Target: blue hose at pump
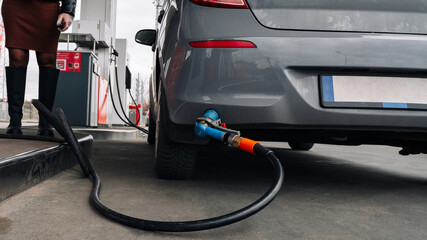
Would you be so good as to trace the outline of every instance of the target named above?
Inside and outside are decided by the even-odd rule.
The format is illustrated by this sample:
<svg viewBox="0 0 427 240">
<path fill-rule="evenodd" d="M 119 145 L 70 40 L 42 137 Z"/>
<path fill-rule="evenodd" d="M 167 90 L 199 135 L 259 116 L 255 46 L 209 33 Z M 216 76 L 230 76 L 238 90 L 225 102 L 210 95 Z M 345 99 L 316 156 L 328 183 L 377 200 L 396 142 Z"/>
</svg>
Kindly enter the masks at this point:
<svg viewBox="0 0 427 240">
<path fill-rule="evenodd" d="M 92 179 L 93 185 L 90 197 L 90 202 L 94 208 L 106 217 L 114 221 L 124 225 L 144 230 L 154 231 L 177 232 L 182 232 L 197 231 L 216 228 L 224 226 L 240 221 L 253 215 L 261 210 L 269 204 L 277 195 L 284 181 L 284 171 L 279 160 L 272 151 L 249 139 L 240 137 L 235 131 L 228 131 L 225 127 L 221 128 L 215 125 L 220 116 L 214 111 L 209 109 L 204 115 L 204 121 L 197 121 L 195 128 L 196 135 L 205 137 L 208 136 L 248 152 L 265 157 L 269 160 L 273 167 L 274 175 L 274 181 L 271 187 L 263 196 L 253 203 L 241 209 L 228 214 L 216 217 L 191 221 L 180 221 L 176 222 L 160 221 L 141 219 L 126 215 L 109 208 L 101 201 L 99 196 L 101 187 L 101 181 L 98 175 L 78 143 L 62 109 L 58 108 L 57 111 L 60 121 L 58 122 L 53 114 L 37 100 L 33 100 L 34 105 L 45 118 L 50 120 L 50 124 L 61 134 L 70 145 L 74 146 L 72 149 L 76 156 L 84 173 L 88 173 L 88 177 Z"/>
</svg>

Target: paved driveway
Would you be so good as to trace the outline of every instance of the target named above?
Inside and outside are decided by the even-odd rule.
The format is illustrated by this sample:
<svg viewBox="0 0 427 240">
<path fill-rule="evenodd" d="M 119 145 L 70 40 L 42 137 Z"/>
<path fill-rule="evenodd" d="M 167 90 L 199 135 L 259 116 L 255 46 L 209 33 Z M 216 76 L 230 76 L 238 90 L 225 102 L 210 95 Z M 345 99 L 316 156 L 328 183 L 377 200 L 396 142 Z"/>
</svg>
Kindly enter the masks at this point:
<svg viewBox="0 0 427 240">
<path fill-rule="evenodd" d="M 427 155 L 403 157 L 397 154 L 398 148 L 373 146 L 349 147 L 317 145 L 309 152 L 296 152 L 287 149 L 287 144 L 269 143 L 267 145 L 284 148 L 275 150 L 286 168 L 286 183 L 279 195 L 267 208 L 249 219 L 223 228 L 191 233 L 159 233 L 142 231 L 122 226 L 105 219 L 89 206 L 88 200 L 91 183 L 83 178 L 78 168 L 66 171 L 43 183 L 0 203 L 0 239 L 212 239 L 405 239 L 427 239 Z M 143 140 L 133 141 L 96 141 L 94 145 L 95 165 L 103 181 L 101 198 L 114 209 L 135 216 L 158 220 L 191 220 L 214 216 L 232 211 L 244 206 L 255 200 L 268 189 L 270 182 L 270 166 L 264 161 L 238 151 L 204 150 L 199 159 L 196 176 L 190 181 L 170 181 L 157 179 L 154 173 L 153 148 Z"/>
</svg>

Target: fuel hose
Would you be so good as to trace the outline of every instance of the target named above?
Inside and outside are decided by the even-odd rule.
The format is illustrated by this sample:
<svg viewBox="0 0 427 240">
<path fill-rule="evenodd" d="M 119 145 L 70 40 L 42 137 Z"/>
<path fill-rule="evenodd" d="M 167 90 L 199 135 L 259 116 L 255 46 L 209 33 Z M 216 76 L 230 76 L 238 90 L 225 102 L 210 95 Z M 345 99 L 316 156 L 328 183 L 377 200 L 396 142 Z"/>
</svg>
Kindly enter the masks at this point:
<svg viewBox="0 0 427 240">
<path fill-rule="evenodd" d="M 93 186 L 90 196 L 90 202 L 94 208 L 107 218 L 124 225 L 144 230 L 152 231 L 175 232 L 183 232 L 198 231 L 216 228 L 231 224 L 240 221 L 253 215 L 261 210 L 269 204 L 277 195 L 284 181 L 284 170 L 279 160 L 272 151 L 265 147 L 254 141 L 229 134 L 225 132 L 222 133 L 222 140 L 229 139 L 233 142 L 234 146 L 259 156 L 262 156 L 269 160 L 273 167 L 274 177 L 273 184 L 263 196 L 253 203 L 241 209 L 228 214 L 216 217 L 191 221 L 179 221 L 175 222 L 147 220 L 125 215 L 107 207 L 101 200 L 99 196 L 101 189 L 101 180 L 80 146 L 70 126 L 62 109 L 58 108 L 57 111 L 59 118 L 58 122 L 53 114 L 37 100 L 33 100 L 33 104 L 39 111 L 62 136 L 71 147 L 84 173 L 92 180 Z M 203 131 L 209 136 L 219 139 L 219 130 L 212 128 L 202 122 L 198 122 L 196 126 L 197 131 Z M 216 136 L 210 136 L 212 131 Z"/>
<path fill-rule="evenodd" d="M 124 109 L 122 105 L 121 106 L 122 111 L 124 115 L 125 119 L 123 119 L 121 115 L 119 113 L 115 104 L 114 98 L 112 90 L 111 81 L 111 76 L 109 75 L 108 83 L 109 87 L 109 90 L 113 107 L 114 110 L 116 114 L 121 120 L 123 122 L 128 125 L 137 129 L 146 134 L 148 134 L 148 130 L 138 126 L 130 121 L 130 120 L 126 115 L 124 111 Z M 121 99 L 120 95 L 118 96 L 119 100 L 119 101 L 121 105 Z M 117 66 L 115 69 L 116 73 L 117 71 Z M 116 80 L 116 86 L 118 86 L 118 84 Z M 117 75 L 116 74 L 116 78 L 117 80 Z M 138 112 L 137 114 L 139 114 L 139 109 Z M 117 91 L 118 93 L 121 91 Z"/>
</svg>

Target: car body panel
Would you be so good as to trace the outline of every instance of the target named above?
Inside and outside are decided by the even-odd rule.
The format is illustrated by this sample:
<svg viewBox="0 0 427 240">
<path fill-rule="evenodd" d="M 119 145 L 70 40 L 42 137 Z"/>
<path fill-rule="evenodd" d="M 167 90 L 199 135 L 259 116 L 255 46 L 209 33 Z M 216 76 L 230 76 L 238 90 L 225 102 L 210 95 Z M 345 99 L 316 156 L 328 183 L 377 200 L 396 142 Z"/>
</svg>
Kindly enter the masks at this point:
<svg viewBox="0 0 427 240">
<path fill-rule="evenodd" d="M 427 111 L 417 110 L 343 108 L 326 108 L 321 104 L 319 76 L 323 74 L 338 74 L 349 72 L 353 74 L 414 77 L 427 76 L 427 36 L 414 34 L 409 34 L 320 31 L 315 30 L 309 31 L 272 29 L 260 24 L 249 9 L 230 9 L 206 7 L 194 4 L 187 0 L 170 1 L 160 28 L 156 51 L 156 65 L 153 74 L 153 85 L 161 79 L 165 91 L 172 132 L 181 126 L 187 129 L 193 125 L 196 118 L 202 115 L 205 110 L 212 108 L 218 111 L 223 121 L 241 129 L 306 129 L 398 131 L 427 133 Z M 244 40 L 253 42 L 257 47 L 253 49 L 227 48 L 194 48 L 190 46 L 189 41 L 220 40 Z M 176 134 L 172 134 L 175 141 L 180 141 Z M 158 87 L 152 93 L 158 92 Z"/>
<path fill-rule="evenodd" d="M 342 1 L 330 0 L 315 1 L 311 0 L 274 0 L 270 1 L 260 0 L 247 0 L 251 9 L 259 22 L 266 27 L 277 29 L 319 30 L 334 31 L 355 31 L 366 32 L 399 33 L 426 34 L 427 32 L 427 1 L 423 0 L 408 0 L 404 1 L 398 0 L 361 0 L 357 1 L 347 0 Z"/>
</svg>

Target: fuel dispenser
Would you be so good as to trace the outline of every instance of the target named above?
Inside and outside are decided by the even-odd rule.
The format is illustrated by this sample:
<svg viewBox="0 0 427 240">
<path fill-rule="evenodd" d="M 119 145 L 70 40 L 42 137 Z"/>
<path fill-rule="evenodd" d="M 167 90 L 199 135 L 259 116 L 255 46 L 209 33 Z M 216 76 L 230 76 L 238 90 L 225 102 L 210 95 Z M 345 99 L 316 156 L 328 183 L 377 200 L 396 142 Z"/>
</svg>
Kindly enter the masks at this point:
<svg viewBox="0 0 427 240">
<path fill-rule="evenodd" d="M 61 107 L 65 113 L 68 113 L 70 124 L 74 126 L 96 127 L 100 124 L 106 124 L 107 101 L 107 92 L 108 82 L 98 75 L 99 70 L 97 63 L 98 59 L 96 55 L 92 52 L 64 51 L 59 51 L 57 57 L 57 66 L 61 72 L 59 76 L 54 108 Z"/>
</svg>

